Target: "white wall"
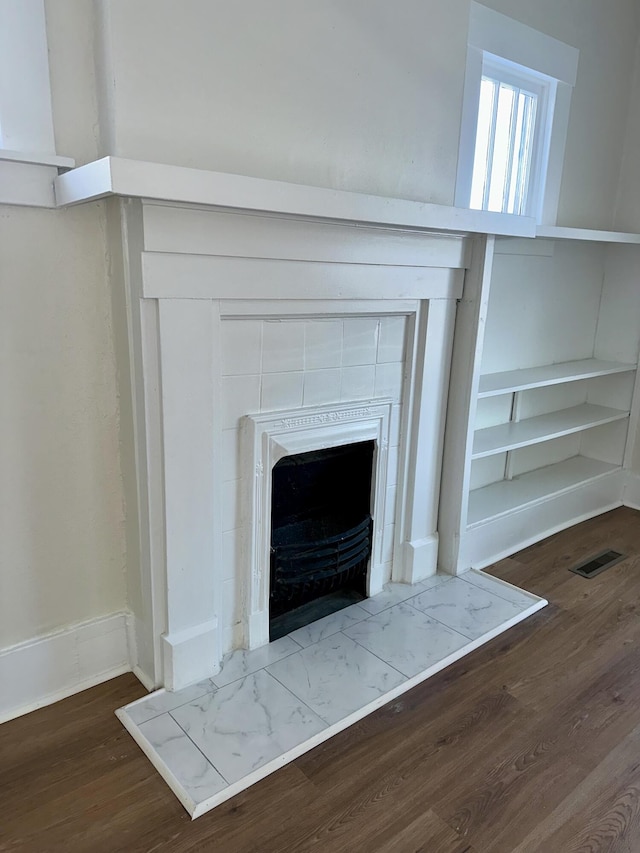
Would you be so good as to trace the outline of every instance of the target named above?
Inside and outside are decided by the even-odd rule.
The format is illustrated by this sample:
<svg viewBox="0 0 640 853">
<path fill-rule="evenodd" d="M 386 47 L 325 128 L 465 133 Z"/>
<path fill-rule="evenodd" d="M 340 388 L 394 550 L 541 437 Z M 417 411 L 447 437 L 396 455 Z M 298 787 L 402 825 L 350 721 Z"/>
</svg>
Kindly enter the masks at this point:
<svg viewBox="0 0 640 853">
<path fill-rule="evenodd" d="M 621 166 L 615 221 L 615 225 L 618 229 L 636 232 L 640 232 L 640 159 L 638 155 L 640 151 L 640 39 L 637 44 L 635 70 L 629 104 L 628 121 L 626 129 L 624 149 Z"/>
<path fill-rule="evenodd" d="M 449 204 L 453 201 L 469 9 L 469 0 L 330 0 L 320 3 L 309 0 L 246 0 L 240 3 L 205 0 L 102 0 L 104 23 L 102 38 L 109 74 L 104 101 L 111 120 L 103 139 L 109 154 Z M 622 143 L 620 125 L 625 121 L 636 34 L 634 0 L 539 0 L 486 0 L 488 5 L 581 49 L 579 81 L 575 88 L 559 217 L 560 223 L 608 227 L 611 223 Z"/>
<path fill-rule="evenodd" d="M 124 509 L 119 457 L 119 417 L 103 205 L 98 203 L 63 211 L 0 207 L 0 330 L 2 402 L 0 406 L 1 507 L 0 520 L 0 649 L 125 608 L 125 580 Z M 57 151 L 82 161 L 97 157 L 97 110 L 93 70 L 93 7 L 82 0 L 48 0 L 46 5 Z"/>
</svg>

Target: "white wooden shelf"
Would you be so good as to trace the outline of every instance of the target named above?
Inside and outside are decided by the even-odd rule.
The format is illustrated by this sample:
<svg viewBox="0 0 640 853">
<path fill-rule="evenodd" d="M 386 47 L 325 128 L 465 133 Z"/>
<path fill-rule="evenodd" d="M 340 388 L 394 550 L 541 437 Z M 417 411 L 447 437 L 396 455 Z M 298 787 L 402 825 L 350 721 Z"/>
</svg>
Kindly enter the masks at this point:
<svg viewBox="0 0 640 853">
<path fill-rule="evenodd" d="M 498 482 L 470 492 L 467 522 L 468 527 L 479 524 L 564 491 L 583 485 L 598 478 L 619 470 L 618 466 L 581 456 L 576 456 L 561 462 L 540 468 L 509 480 Z"/>
<path fill-rule="evenodd" d="M 536 229 L 536 236 L 542 238 L 547 238 L 624 244 L 640 244 L 640 234 L 635 233 L 601 230 L 577 228 L 561 226 L 538 225 Z"/>
<path fill-rule="evenodd" d="M 343 221 L 398 226 L 408 230 L 431 230 L 516 236 L 534 238 L 536 233 L 536 222 L 532 217 L 459 208 L 412 200 L 392 198 L 245 176 L 109 156 L 76 168 L 55 178 L 56 204 L 61 207 L 111 196 L 121 196 L 188 204 L 215 206 L 229 209 Z"/>
<path fill-rule="evenodd" d="M 623 419 L 629 417 L 629 412 L 612 408 L 589 404 L 584 404 L 576 407 L 569 408 L 522 420 L 476 430 L 474 436 L 472 459 L 478 459 L 543 442 Z"/>
<path fill-rule="evenodd" d="M 633 371 L 637 368 L 635 364 L 604 361 L 592 358 L 497 373 L 480 375 L 478 398 L 483 398 L 596 377 L 618 373 Z"/>
</svg>

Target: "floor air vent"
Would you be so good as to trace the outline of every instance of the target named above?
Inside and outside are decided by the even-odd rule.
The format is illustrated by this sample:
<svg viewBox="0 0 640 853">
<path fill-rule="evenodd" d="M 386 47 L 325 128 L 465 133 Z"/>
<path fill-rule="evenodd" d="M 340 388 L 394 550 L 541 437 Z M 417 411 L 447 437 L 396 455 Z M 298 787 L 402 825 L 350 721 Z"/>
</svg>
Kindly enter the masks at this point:
<svg viewBox="0 0 640 853">
<path fill-rule="evenodd" d="M 624 560 L 626 556 L 611 550 L 606 550 L 571 568 L 570 571 L 586 578 L 592 578 Z"/>
</svg>

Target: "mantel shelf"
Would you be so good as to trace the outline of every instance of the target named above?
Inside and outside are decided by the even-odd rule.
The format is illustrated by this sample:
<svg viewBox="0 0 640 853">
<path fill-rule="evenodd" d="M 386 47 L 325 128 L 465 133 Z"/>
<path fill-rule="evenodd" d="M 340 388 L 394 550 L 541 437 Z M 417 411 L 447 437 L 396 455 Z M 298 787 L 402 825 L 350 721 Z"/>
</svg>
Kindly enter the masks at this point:
<svg viewBox="0 0 640 853">
<path fill-rule="evenodd" d="M 522 420 L 477 430 L 474 435 L 472 459 L 478 459 L 540 443 L 627 418 L 630 412 L 596 405 L 585 404 Z"/>
<path fill-rule="evenodd" d="M 57 204 L 61 207 L 111 196 L 131 197 L 180 204 L 202 205 L 220 208 L 355 223 L 362 223 L 413 230 L 535 237 L 535 220 L 529 217 L 460 208 L 405 199 L 384 197 L 205 170 L 113 157 L 106 157 L 60 175 L 55 182 Z"/>
<path fill-rule="evenodd" d="M 629 372 L 636 370 L 636 364 L 612 362 L 595 359 L 585 359 L 511 371 L 480 375 L 478 398 L 483 398 L 591 378 L 618 373 Z"/>
<path fill-rule="evenodd" d="M 626 244 L 640 244 L 640 234 L 633 233 L 568 227 L 562 226 L 538 225 L 536 229 L 536 236 L 542 238 L 547 238 L 584 241 L 611 243 Z"/>
</svg>

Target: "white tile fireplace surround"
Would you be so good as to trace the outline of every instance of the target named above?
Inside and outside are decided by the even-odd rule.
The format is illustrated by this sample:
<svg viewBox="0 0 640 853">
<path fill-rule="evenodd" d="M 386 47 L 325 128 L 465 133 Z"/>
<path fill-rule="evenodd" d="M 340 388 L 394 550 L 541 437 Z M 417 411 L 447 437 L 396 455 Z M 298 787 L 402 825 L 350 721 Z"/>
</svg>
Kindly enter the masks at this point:
<svg viewBox="0 0 640 853">
<path fill-rule="evenodd" d="M 474 264 L 474 239 L 461 235 L 215 209 L 144 201 L 120 201 L 135 411 L 137 486 L 142 560 L 139 588 L 133 591 L 139 669 L 150 684 L 175 691 L 216 675 L 224 655 L 235 648 L 256 648 L 268 641 L 270 478 L 273 465 L 285 455 L 364 440 L 375 442 L 373 489 L 374 543 L 368 578 L 368 594 L 376 594 L 387 581 L 418 583 L 435 574 L 438 566 L 438 498 L 449 375 L 457 301 L 462 295 L 465 270 Z"/>
</svg>

